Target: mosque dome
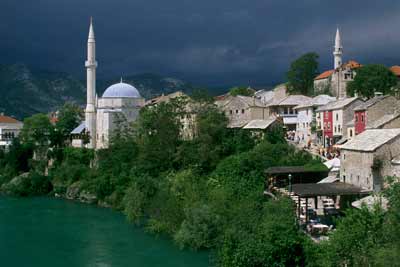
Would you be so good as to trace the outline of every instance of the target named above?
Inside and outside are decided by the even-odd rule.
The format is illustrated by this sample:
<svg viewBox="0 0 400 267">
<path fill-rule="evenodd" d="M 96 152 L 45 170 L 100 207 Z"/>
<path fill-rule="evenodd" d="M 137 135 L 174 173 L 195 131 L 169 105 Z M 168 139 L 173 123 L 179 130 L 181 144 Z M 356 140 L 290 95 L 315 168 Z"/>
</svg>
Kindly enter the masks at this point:
<svg viewBox="0 0 400 267">
<path fill-rule="evenodd" d="M 133 86 L 128 84 L 121 81 L 122 82 L 112 85 L 106 89 L 102 96 L 104 98 L 141 98 L 141 96 L 137 89 Z"/>
</svg>

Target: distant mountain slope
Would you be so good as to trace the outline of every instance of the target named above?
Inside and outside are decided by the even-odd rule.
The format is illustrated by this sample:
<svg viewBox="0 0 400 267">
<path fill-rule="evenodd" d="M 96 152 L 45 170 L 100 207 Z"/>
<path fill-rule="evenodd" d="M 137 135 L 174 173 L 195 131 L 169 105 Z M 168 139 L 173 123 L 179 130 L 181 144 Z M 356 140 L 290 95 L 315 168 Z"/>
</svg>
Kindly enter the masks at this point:
<svg viewBox="0 0 400 267">
<path fill-rule="evenodd" d="M 191 84 L 185 82 L 178 79 L 167 77 L 163 77 L 159 75 L 155 74 L 145 73 L 146 74 L 130 75 L 132 76 L 123 77 L 123 82 L 129 83 L 137 88 L 142 96 L 147 99 L 157 96 L 163 93 L 168 94 L 179 90 L 188 93 L 192 92 L 194 88 Z M 121 78 L 105 81 L 99 80 L 97 84 L 97 91 L 100 97 L 105 89 L 109 86 L 116 83 L 120 82 Z"/>
<path fill-rule="evenodd" d="M 24 65 L 0 65 L 0 112 L 13 116 L 19 119 L 26 117 L 39 112 L 45 113 L 56 110 L 67 101 L 74 102 L 81 105 L 85 105 L 86 93 L 86 89 L 85 81 L 82 81 L 68 74 L 62 73 L 32 70 Z M 147 99 L 165 93 L 165 94 L 180 90 L 189 93 L 193 90 L 193 86 L 180 80 L 172 78 L 168 78 L 153 74 L 142 74 L 124 77 L 124 81 L 133 85 L 140 91 L 141 95 Z M 97 80 L 97 92 L 100 97 L 105 89 L 109 86 L 120 81 L 120 78 L 106 81 Z"/>
<path fill-rule="evenodd" d="M 65 102 L 70 101 L 82 104 L 84 100 L 85 89 L 81 82 L 70 75 L 63 73 L 59 73 L 43 71 L 33 71 L 24 65 L 0 65 L 0 111 L 20 119 L 38 112 L 47 112 L 55 110 Z"/>
</svg>

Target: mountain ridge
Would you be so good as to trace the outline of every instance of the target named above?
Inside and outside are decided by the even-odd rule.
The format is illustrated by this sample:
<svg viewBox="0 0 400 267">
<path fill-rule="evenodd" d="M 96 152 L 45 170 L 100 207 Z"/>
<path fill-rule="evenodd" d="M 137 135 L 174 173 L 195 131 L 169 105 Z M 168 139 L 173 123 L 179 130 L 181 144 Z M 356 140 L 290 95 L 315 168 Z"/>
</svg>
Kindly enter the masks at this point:
<svg viewBox="0 0 400 267">
<path fill-rule="evenodd" d="M 66 102 L 72 102 L 83 106 L 86 102 L 86 88 L 85 81 L 78 79 L 67 73 L 33 69 L 23 64 L 15 64 L 11 65 L 0 65 L 0 112 L 18 119 L 22 119 L 37 113 L 47 113 L 56 110 Z M 147 73 L 125 76 L 122 80 L 135 86 L 143 97 L 147 99 L 163 94 L 171 93 L 179 90 L 189 94 L 196 88 L 189 83 L 173 77 L 165 77 L 157 74 Z M 100 97 L 107 87 L 113 84 L 120 82 L 120 78 L 116 79 L 97 79 L 97 93 Z"/>
</svg>

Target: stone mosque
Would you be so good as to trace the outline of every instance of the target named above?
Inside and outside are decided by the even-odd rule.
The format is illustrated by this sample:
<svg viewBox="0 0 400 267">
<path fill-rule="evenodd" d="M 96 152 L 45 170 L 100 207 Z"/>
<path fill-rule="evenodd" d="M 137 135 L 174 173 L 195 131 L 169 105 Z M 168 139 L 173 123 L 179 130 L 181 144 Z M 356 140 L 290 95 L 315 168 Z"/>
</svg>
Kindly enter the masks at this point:
<svg viewBox="0 0 400 267">
<path fill-rule="evenodd" d="M 135 87 L 122 81 L 107 88 L 99 99 L 96 92 L 96 69 L 98 65 L 96 59 L 96 44 L 93 23 L 91 18 L 89 31 L 88 42 L 87 61 L 84 63 L 87 71 L 87 102 L 85 112 L 85 120 L 75 129 L 71 132 L 72 138 L 72 145 L 76 147 L 85 147 L 95 149 L 107 148 L 111 137 L 113 133 L 121 123 L 129 123 L 134 121 L 138 118 L 140 109 L 145 105 L 145 100 Z M 83 136 L 87 136 L 85 143 Z"/>
</svg>

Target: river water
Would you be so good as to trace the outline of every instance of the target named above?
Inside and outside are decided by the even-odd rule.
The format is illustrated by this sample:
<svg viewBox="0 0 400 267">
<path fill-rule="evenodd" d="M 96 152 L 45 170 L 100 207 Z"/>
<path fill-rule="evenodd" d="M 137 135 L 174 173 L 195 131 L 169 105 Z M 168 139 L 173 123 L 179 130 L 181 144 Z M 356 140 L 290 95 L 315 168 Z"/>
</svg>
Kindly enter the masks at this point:
<svg viewBox="0 0 400 267">
<path fill-rule="evenodd" d="M 204 267 L 209 266 L 209 254 L 205 252 L 180 251 L 170 240 L 145 233 L 143 230 L 127 223 L 124 216 L 120 213 L 104 208 L 52 198 L 12 198 L 0 196 L 0 266 L 5 267 L 81 267 L 107 267 L 111 266 L 142 267 Z"/>
</svg>

